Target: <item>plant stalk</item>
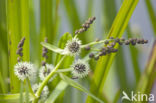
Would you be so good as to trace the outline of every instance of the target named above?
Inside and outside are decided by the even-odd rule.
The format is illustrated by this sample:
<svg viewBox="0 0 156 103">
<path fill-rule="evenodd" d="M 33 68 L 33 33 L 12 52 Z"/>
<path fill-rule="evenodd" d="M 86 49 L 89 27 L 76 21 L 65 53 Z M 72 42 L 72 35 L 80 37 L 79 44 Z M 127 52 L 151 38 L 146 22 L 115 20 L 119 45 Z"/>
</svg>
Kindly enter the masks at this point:
<svg viewBox="0 0 156 103">
<path fill-rule="evenodd" d="M 41 85 L 37 91 L 36 93 L 37 97 L 33 102 L 33 103 L 37 103 L 38 102 L 38 98 L 39 98 L 43 89 L 50 79 L 56 72 L 59 68 L 63 62 L 66 56 L 63 56 L 62 58 L 55 67 L 52 71 L 45 79 L 41 84 Z"/>
<path fill-rule="evenodd" d="M 83 48 L 87 46 L 90 46 L 98 44 L 103 43 L 106 41 L 112 41 L 112 39 L 104 39 L 106 40 L 102 40 L 89 43 L 81 46 L 81 48 Z"/>
<path fill-rule="evenodd" d="M 28 84 L 29 90 L 33 97 L 36 98 L 36 97 L 32 89 L 30 82 L 31 81 L 27 78 L 26 80 Z"/>
</svg>

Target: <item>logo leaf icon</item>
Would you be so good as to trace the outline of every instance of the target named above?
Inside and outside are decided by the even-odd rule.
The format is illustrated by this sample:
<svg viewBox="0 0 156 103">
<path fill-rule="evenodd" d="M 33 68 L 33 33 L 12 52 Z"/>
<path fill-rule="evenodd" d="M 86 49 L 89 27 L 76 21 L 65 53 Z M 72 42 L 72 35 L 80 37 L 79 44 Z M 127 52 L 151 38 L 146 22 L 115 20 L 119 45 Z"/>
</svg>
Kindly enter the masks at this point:
<svg viewBox="0 0 156 103">
<path fill-rule="evenodd" d="M 123 93 L 122 101 L 125 99 L 129 100 L 130 102 L 131 100 L 126 93 L 126 92 L 123 91 L 122 93 Z"/>
</svg>

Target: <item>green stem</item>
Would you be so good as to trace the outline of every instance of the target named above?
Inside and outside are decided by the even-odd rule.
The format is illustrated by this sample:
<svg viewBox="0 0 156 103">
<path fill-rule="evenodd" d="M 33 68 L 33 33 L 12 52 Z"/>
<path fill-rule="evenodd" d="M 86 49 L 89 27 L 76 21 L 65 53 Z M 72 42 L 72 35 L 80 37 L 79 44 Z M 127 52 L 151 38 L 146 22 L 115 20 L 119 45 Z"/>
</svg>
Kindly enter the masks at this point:
<svg viewBox="0 0 156 103">
<path fill-rule="evenodd" d="M 41 84 L 41 85 L 37 91 L 36 94 L 37 94 L 37 98 L 33 101 L 33 103 L 37 103 L 38 101 L 38 96 L 39 98 L 44 87 L 48 82 L 50 79 L 56 72 L 61 65 L 66 56 L 63 56 L 62 58 L 55 67 L 52 71 L 45 79 Z"/>
<path fill-rule="evenodd" d="M 30 80 L 27 78 L 26 80 L 28 84 L 29 90 L 33 97 L 36 98 L 37 98 L 34 93 L 31 87 Z"/>
<path fill-rule="evenodd" d="M 86 44 L 81 46 L 81 48 L 83 48 L 87 46 L 90 46 L 98 44 L 103 43 L 106 41 L 112 41 L 112 39 L 104 39 L 106 40 L 97 41 Z"/>
<path fill-rule="evenodd" d="M 73 70 L 72 68 L 67 68 L 69 69 L 62 69 L 55 71 L 58 73 L 65 72 L 69 72 Z"/>
<path fill-rule="evenodd" d="M 19 102 L 22 103 L 23 103 L 23 96 L 24 89 L 23 85 L 24 87 L 24 83 L 25 82 L 21 81 L 20 86 L 20 97 Z"/>
</svg>

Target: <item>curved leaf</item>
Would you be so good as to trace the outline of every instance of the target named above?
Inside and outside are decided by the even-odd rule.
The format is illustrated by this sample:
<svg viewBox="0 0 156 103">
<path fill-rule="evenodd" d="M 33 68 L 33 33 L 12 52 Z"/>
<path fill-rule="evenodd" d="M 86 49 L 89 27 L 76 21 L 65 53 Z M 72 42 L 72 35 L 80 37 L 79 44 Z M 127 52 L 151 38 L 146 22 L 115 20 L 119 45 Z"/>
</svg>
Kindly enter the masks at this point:
<svg viewBox="0 0 156 103">
<path fill-rule="evenodd" d="M 19 93 L 17 94 L 0 94 L 0 102 L 6 102 L 8 103 L 11 102 L 9 103 L 13 102 L 11 103 L 15 102 L 19 102 L 20 94 Z"/>
<path fill-rule="evenodd" d="M 61 80 L 52 92 L 48 98 L 45 103 L 53 103 L 61 93 L 65 90 L 68 85 L 66 82 L 62 81 Z"/>
<path fill-rule="evenodd" d="M 64 49 L 64 47 L 65 47 L 68 40 L 72 39 L 72 35 L 71 34 L 67 32 L 67 33 L 64 34 L 59 41 L 58 47 L 62 49 Z M 65 62 L 62 68 L 67 68 L 69 65 L 69 63 L 70 65 L 72 60 L 73 62 L 73 57 L 69 56 L 67 56 L 65 61 L 66 63 Z M 57 54 L 55 62 L 56 65 L 62 57 L 62 55 L 58 54 Z"/>
<path fill-rule="evenodd" d="M 20 93 L 15 93 L 17 94 L 0 94 L 0 103 L 18 103 L 20 98 Z M 23 93 L 23 96 L 28 95 L 26 93 Z M 33 98 L 31 94 L 29 94 L 30 97 Z"/>
<path fill-rule="evenodd" d="M 95 96 L 91 93 L 85 88 L 73 80 L 66 76 L 60 73 L 60 76 L 62 79 L 63 80 L 67 83 L 75 88 L 76 88 L 81 91 L 87 94 L 93 98 L 100 103 L 104 103 L 104 102 Z"/>
<path fill-rule="evenodd" d="M 55 46 L 48 43 L 42 42 L 41 41 L 41 45 L 52 51 L 57 53 L 62 54 L 63 50 L 64 49 L 61 49 Z"/>
</svg>

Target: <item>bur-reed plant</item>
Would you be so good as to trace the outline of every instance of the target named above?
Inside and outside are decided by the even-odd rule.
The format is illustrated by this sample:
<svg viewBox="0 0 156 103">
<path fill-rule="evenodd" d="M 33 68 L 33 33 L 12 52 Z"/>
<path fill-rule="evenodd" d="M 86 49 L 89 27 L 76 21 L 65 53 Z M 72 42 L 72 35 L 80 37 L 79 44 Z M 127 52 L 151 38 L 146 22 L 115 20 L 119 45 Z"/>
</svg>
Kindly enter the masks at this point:
<svg viewBox="0 0 156 103">
<path fill-rule="evenodd" d="M 121 91 L 126 89 L 129 83 L 125 84 L 126 76 L 124 73 L 118 74 L 121 80 L 120 84 L 121 88 L 116 93 L 112 101 L 110 100 L 107 93 L 103 92 L 104 86 L 113 62 L 115 55 L 119 53 L 117 57 L 117 67 L 121 67 L 120 71 L 126 67 L 124 65 L 120 66 L 124 58 L 120 47 L 126 46 L 130 48 L 132 59 L 132 64 L 134 65 L 135 83 L 136 92 L 146 93 L 150 93 L 155 79 L 155 43 L 149 61 L 143 74 L 141 74 L 137 63 L 137 54 L 134 53 L 136 49 L 134 46 L 143 44 L 147 45 L 148 40 L 141 38 L 132 37 L 132 34 L 129 28 L 127 29 L 128 33 L 128 39 L 122 36 L 127 26 L 133 12 L 138 3 L 139 0 L 124 0 L 116 17 L 115 16 L 115 1 L 113 0 L 104 2 L 109 4 L 113 3 L 112 15 L 108 13 L 110 7 L 106 5 L 104 9 L 106 11 L 105 15 L 108 22 L 104 24 L 105 29 L 110 32 L 105 34 L 102 39 L 93 39 L 93 24 L 96 20 L 96 17 L 91 17 L 92 13 L 93 1 L 88 1 L 87 17 L 90 17 L 90 18 L 83 23 L 78 12 L 78 9 L 74 0 L 64 0 L 63 2 L 68 19 L 72 28 L 72 33 L 66 32 L 58 39 L 59 16 L 58 11 L 61 0 L 48 1 L 40 0 L 40 25 L 38 35 L 36 24 L 33 4 L 34 2 L 30 0 L 25 0 L 21 1 L 15 0 L 8 0 L 4 2 L 0 0 L 4 5 L 6 2 L 6 17 L 3 18 L 0 23 L 7 18 L 6 22 L 7 26 L 2 33 L 2 38 L 0 43 L 6 46 L 0 45 L 0 46 L 4 52 L 5 56 L 1 57 L 10 63 L 4 63 L 10 68 L 6 70 L 3 68 L 0 72 L 0 93 L 0 101 L 8 103 L 17 102 L 24 103 L 22 102 L 43 103 L 41 102 L 50 103 L 62 103 L 65 96 L 66 100 L 73 98 L 66 96 L 66 90 L 69 90 L 69 85 L 87 94 L 86 103 L 118 103 L 121 93 Z M 149 13 L 152 21 L 154 21 L 152 8 L 151 7 L 150 2 L 146 2 L 148 7 Z M 90 90 L 82 85 L 87 81 L 89 81 Z M 11 75 L 4 74 L 4 70 Z M 80 80 L 83 82 L 81 85 L 78 81 Z M 0 31 L 3 31 L 2 25 L 1 27 Z M 56 38 L 58 41 L 58 46 L 56 43 Z M 84 99 L 81 95 L 80 99 Z M 71 97 L 73 92 L 70 92 Z M 76 102 L 83 102 L 80 100 Z M 109 16 L 113 16 L 110 19 Z M 7 36 L 3 36 L 6 34 L 7 32 Z M 2 7 L 0 10 L 3 11 Z M 154 22 L 153 27 L 154 29 Z"/>
</svg>

